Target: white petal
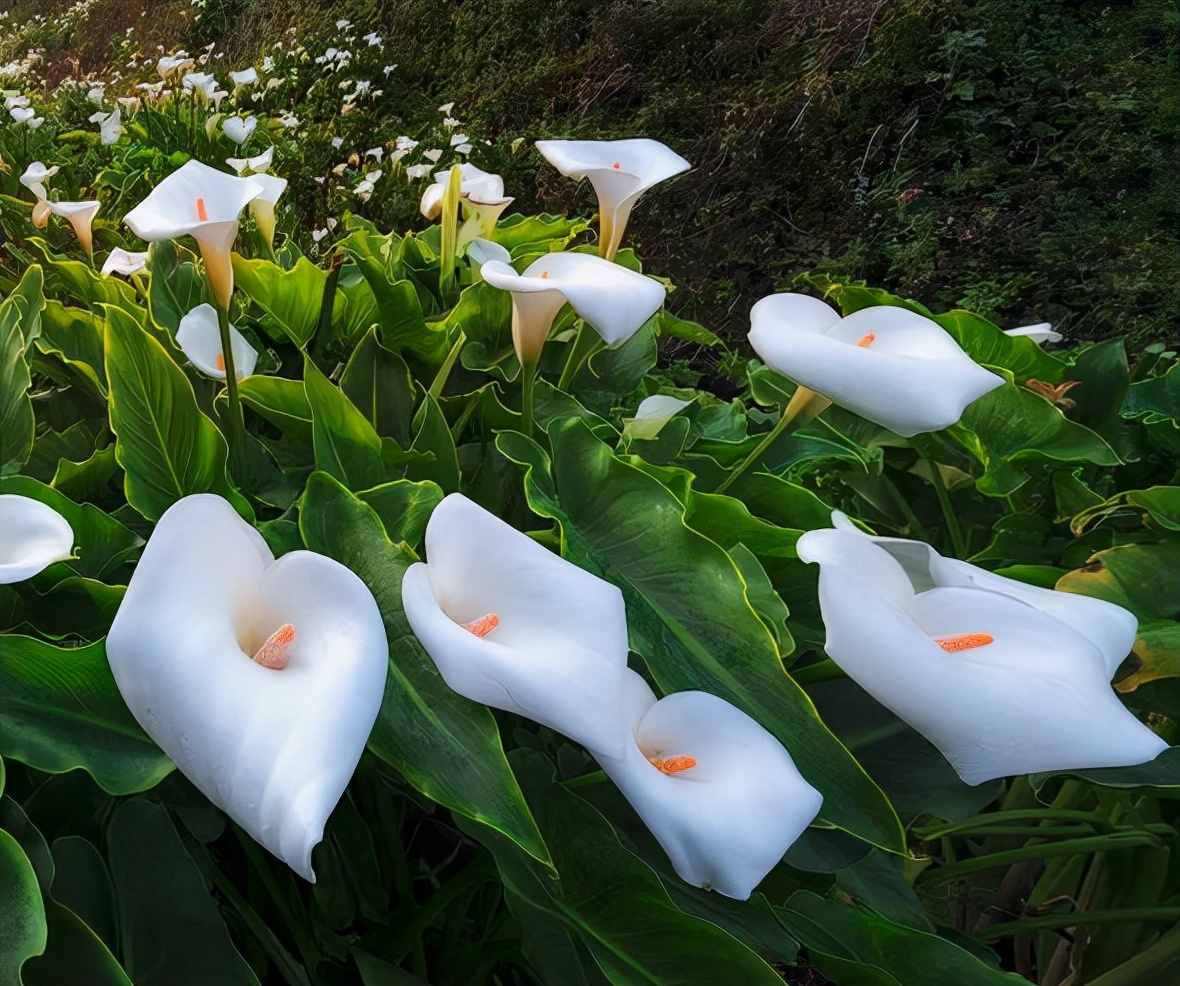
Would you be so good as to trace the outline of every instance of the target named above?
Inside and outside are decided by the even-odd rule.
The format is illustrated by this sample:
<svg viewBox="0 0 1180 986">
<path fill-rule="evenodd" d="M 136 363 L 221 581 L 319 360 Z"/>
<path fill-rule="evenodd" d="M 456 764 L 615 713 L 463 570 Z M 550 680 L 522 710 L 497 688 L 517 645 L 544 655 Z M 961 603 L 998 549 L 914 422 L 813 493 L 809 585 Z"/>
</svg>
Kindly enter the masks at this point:
<svg viewBox="0 0 1180 986">
<path fill-rule="evenodd" d="M 177 330 L 176 341 L 188 359 L 203 373 L 215 379 L 224 380 L 227 374 L 225 368 L 217 366 L 218 357 L 223 355 L 216 310 L 207 303 L 196 307 L 182 317 Z M 234 326 L 229 326 L 236 376 L 240 379 L 253 374 L 257 362 L 258 353 Z"/>
<path fill-rule="evenodd" d="M 440 216 L 443 199 L 445 195 L 445 184 L 435 182 L 425 187 L 420 204 L 420 211 L 427 219 L 434 219 Z"/>
<path fill-rule="evenodd" d="M 426 530 L 426 564 L 412 565 L 403 582 L 403 600 L 408 622 L 450 686 L 470 699 L 531 718 L 585 745 L 618 754 L 623 744 L 616 716 L 628 651 L 625 608 L 618 588 L 565 561 L 461 495 L 452 493 L 434 510 Z M 495 613 L 500 624 L 486 636 L 480 638 L 461 625 Z"/>
<path fill-rule="evenodd" d="M 656 394 L 645 398 L 639 405 L 633 418 L 624 419 L 624 434 L 634 439 L 655 439 L 666 423 L 684 408 L 693 402 L 681 400 L 670 395 Z"/>
<path fill-rule="evenodd" d="M 633 741 L 622 759 L 598 758 L 607 774 L 615 781 L 670 857 L 677 874 L 691 885 L 711 888 L 727 896 L 744 901 L 818 813 L 823 797 L 802 778 L 786 750 L 767 730 L 736 707 L 714 695 L 697 691 L 676 693 L 656 702 L 644 680 L 629 670 L 624 711 L 633 728 Z M 691 756 L 697 765 L 671 775 L 660 772 L 649 760 Z"/>
<path fill-rule="evenodd" d="M 388 662 L 388 648 L 380 614 L 370 592 L 354 574 L 331 559 L 305 551 L 294 551 L 275 562 L 261 537 L 220 497 L 206 494 L 182 498 L 160 518 L 138 564 L 107 639 L 107 653 L 118 687 L 138 722 L 196 786 L 264 846 L 313 883 L 311 852 L 358 762 L 380 706 Z M 249 657 L 264 639 L 285 622 L 296 627 L 288 666 L 280 671 L 262 667 Z"/>
<path fill-rule="evenodd" d="M 112 248 L 100 272 L 105 276 L 116 273 L 128 276 L 145 269 L 148 253 L 128 251 L 120 247 Z"/>
<path fill-rule="evenodd" d="M 41 161 L 33 161 L 20 176 L 19 181 L 28 188 L 35 191 L 37 187 L 59 172 L 59 166 L 46 167 Z"/>
<path fill-rule="evenodd" d="M 273 205 L 283 193 L 287 187 L 288 183 L 287 179 L 264 173 L 256 173 L 251 179 L 261 184 L 262 190 L 255 201 L 263 201 Z"/>
<path fill-rule="evenodd" d="M 257 84 L 258 80 L 257 70 L 252 66 L 244 70 L 235 72 L 231 71 L 229 75 L 234 84 L 240 86 Z"/>
<path fill-rule="evenodd" d="M 244 119 L 237 117 L 229 117 L 222 122 L 222 129 L 226 136 L 238 145 L 243 145 L 250 137 L 256 128 L 257 120 L 253 115 Z"/>
<path fill-rule="evenodd" d="M 599 197 L 609 202 L 612 209 L 628 199 L 632 199 L 657 183 L 691 168 L 691 164 L 659 141 L 648 138 L 633 138 L 615 141 L 541 140 L 536 142 L 537 150 L 563 174 L 574 178 L 589 177 Z"/>
<path fill-rule="evenodd" d="M 1051 323 L 1045 322 L 1012 329 L 1004 330 L 1005 334 L 1014 337 L 1027 337 L 1039 345 L 1048 342 L 1058 343 L 1064 338 L 1062 334 L 1052 329 Z"/>
<path fill-rule="evenodd" d="M 15 494 L 0 494 L 0 584 L 10 584 L 33 577 L 55 562 L 72 557 L 74 535 L 68 522 L 52 508 L 35 499 Z"/>
<path fill-rule="evenodd" d="M 467 255 L 473 264 L 481 265 L 490 261 L 497 261 L 505 265 L 510 264 L 511 256 L 508 250 L 499 244 L 481 237 L 475 237 L 468 246 Z"/>
<path fill-rule="evenodd" d="M 839 313 L 826 303 L 808 295 L 787 292 L 774 294 L 763 298 L 754 304 L 750 311 L 751 328 L 750 335 L 752 343 L 755 335 L 774 334 L 786 331 L 824 334 L 841 319 Z"/>
<path fill-rule="evenodd" d="M 254 177 L 235 177 L 191 159 L 179 169 L 162 180 L 146 198 L 124 216 L 124 221 L 139 237 L 150 242 L 198 232 L 211 224 L 236 222 L 248 202 L 262 193 L 264 186 Z M 204 205 L 207 219 L 200 219 L 198 200 Z"/>
</svg>

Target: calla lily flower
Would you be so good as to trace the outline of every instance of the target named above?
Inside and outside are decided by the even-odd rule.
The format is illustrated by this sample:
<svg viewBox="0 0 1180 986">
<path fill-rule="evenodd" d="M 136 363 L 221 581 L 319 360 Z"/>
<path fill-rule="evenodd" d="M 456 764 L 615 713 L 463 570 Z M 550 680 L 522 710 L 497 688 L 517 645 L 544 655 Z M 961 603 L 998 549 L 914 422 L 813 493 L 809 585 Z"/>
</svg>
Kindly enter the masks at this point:
<svg viewBox="0 0 1180 986">
<path fill-rule="evenodd" d="M 1039 345 L 1049 342 L 1055 343 L 1060 341 L 1064 338 L 1062 334 L 1052 329 L 1051 323 L 1044 322 L 1013 329 L 1004 330 L 1005 334 L 1012 337 L 1027 337 Z"/>
<path fill-rule="evenodd" d="M 842 318 L 826 303 L 802 294 L 782 293 L 763 298 L 752 307 L 749 342 L 767 365 L 807 389 L 905 437 L 941 429 L 957 422 L 968 404 L 1004 383 L 1002 378 L 976 364 L 935 321 L 895 306 L 870 306 Z"/>
<path fill-rule="evenodd" d="M 41 161 L 33 161 L 26 169 L 19 178 L 20 183 L 30 190 L 39 199 L 44 199 L 48 197 L 44 183 L 59 172 L 59 166 L 46 167 Z"/>
<path fill-rule="evenodd" d="M 209 98 L 217 88 L 217 83 L 214 75 L 210 73 L 189 72 L 184 75 L 182 82 L 184 89 L 203 92 Z"/>
<path fill-rule="evenodd" d="M 140 97 L 130 96 L 125 97 L 117 97 L 116 100 L 121 109 L 129 114 L 133 114 L 137 112 L 141 105 Z"/>
<path fill-rule="evenodd" d="M 690 405 L 692 401 L 681 400 L 670 395 L 656 394 L 645 398 L 639 405 L 633 418 L 624 419 L 624 434 L 631 438 L 651 440 L 657 438 L 660 431 L 678 412 Z"/>
<path fill-rule="evenodd" d="M 560 173 L 577 180 L 589 178 L 599 201 L 600 253 L 608 259 L 613 259 L 618 251 L 632 208 L 642 193 L 659 182 L 690 169 L 693 165 L 659 141 L 648 138 L 635 138 L 615 141 L 541 140 L 536 142 L 537 149 Z"/>
<path fill-rule="evenodd" d="M 617 784 L 669 856 L 678 875 L 688 883 L 744 901 L 819 813 L 823 796 L 804 779 L 779 741 L 751 717 L 716 695 L 699 691 L 678 692 L 658 700 L 641 676 L 627 670 L 621 714 L 627 736 L 623 756 L 613 759 L 592 750 L 606 773 Z"/>
<path fill-rule="evenodd" d="M 240 214 L 249 202 L 265 192 L 263 185 L 256 176 L 234 177 L 191 159 L 179 169 L 168 176 L 138 205 L 124 216 L 124 221 L 139 237 L 150 242 L 192 234 L 199 244 L 207 275 L 220 305 L 228 311 L 233 289 L 233 276 L 230 251 L 237 233 Z"/>
<path fill-rule="evenodd" d="M 257 118 L 252 115 L 244 119 L 234 116 L 229 117 L 221 123 L 222 130 L 229 139 L 240 146 L 247 142 L 257 126 Z"/>
<path fill-rule="evenodd" d="M 10 115 L 13 121 L 18 124 L 29 124 L 34 119 L 36 115 L 34 110 L 25 106 L 15 106 L 10 109 Z"/>
<path fill-rule="evenodd" d="M 71 558 L 74 539 L 72 528 L 64 518 L 49 506 L 35 499 L 15 494 L 0 494 L 0 584 L 11 584 L 31 578 L 55 562 Z"/>
<path fill-rule="evenodd" d="M 797 541 L 798 558 L 820 565 L 819 598 L 827 635 L 825 649 L 832 660 L 874 697 L 936 745 L 966 783 L 974 785 L 993 778 L 1031 772 L 1133 765 L 1153 759 L 1168 745 L 1132 715 L 1118 699 L 1108 683 L 1134 642 L 1138 622 L 1130 612 L 1104 600 L 1030 586 L 941 555 L 922 542 L 865 536 L 837 512 L 834 529 L 808 531 Z"/>
<path fill-rule="evenodd" d="M 96 200 L 73 202 L 53 202 L 43 198 L 33 207 L 33 224 L 44 228 L 51 213 L 69 221 L 81 245 L 89 257 L 93 255 L 93 236 L 92 225 L 94 217 L 101 208 L 101 203 Z"/>
<path fill-rule="evenodd" d="M 566 302 L 611 345 L 625 342 L 658 310 L 664 300 L 665 289 L 658 281 L 591 254 L 567 252 L 553 252 L 538 258 L 520 274 L 503 261 L 491 261 L 481 266 L 481 276 L 491 285 L 512 292 L 513 302 L 512 334 L 516 352 L 522 364 L 536 362 L 558 312 Z"/>
<path fill-rule="evenodd" d="M 162 80 L 166 79 L 175 72 L 190 69 L 194 64 L 194 59 L 187 57 L 186 53 L 181 52 L 174 56 L 163 56 L 157 60 L 157 70 Z"/>
<path fill-rule="evenodd" d="M 625 606 L 618 588 L 569 563 L 460 494 L 450 494 L 434 509 L 425 532 L 426 563 L 414 563 L 403 576 L 402 597 L 407 620 L 450 688 L 475 701 L 533 719 L 589 747 L 620 757 L 625 749 L 617 718 L 628 649 Z"/>
<path fill-rule="evenodd" d="M 259 174 L 268 172 L 273 162 L 274 152 L 274 146 L 270 145 L 264 152 L 256 156 L 245 158 L 227 158 L 225 162 L 240 175 L 250 173 Z"/>
<path fill-rule="evenodd" d="M 330 558 L 299 549 L 276 560 L 261 536 L 220 496 L 198 493 L 177 501 L 158 521 L 132 577 L 105 643 L 116 684 L 136 720 L 193 784 L 259 842 L 312 883 L 311 854 L 360 757 L 380 707 L 388 663 L 388 645 L 380 613 L 371 593 L 354 573 Z"/>
<path fill-rule="evenodd" d="M 112 248 L 100 272 L 106 277 L 116 273 L 125 276 L 129 276 L 145 269 L 148 256 L 148 252 L 132 252 L 120 247 Z"/>
<path fill-rule="evenodd" d="M 462 177 L 460 189 L 460 199 L 465 211 L 478 222 L 481 234 L 486 237 L 490 235 L 501 213 L 515 199 L 504 196 L 504 185 L 501 176 L 483 171 L 469 163 L 463 163 L 460 167 Z M 450 180 L 450 169 L 435 174 L 434 183 L 425 189 L 420 204 L 420 212 L 429 219 L 437 218 L 441 211 L 443 199 Z"/>
<path fill-rule="evenodd" d="M 231 71 L 229 75 L 235 86 L 244 86 L 257 84 L 259 77 L 256 69 L 252 66 L 244 70 L 235 72 Z"/>
<path fill-rule="evenodd" d="M 477 273 L 482 265 L 490 261 L 497 261 L 507 265 L 511 262 L 511 253 L 499 243 L 479 237 L 474 237 L 467 246 L 466 253 Z"/>
<path fill-rule="evenodd" d="M 98 112 L 89 116 L 89 122 L 96 122 L 100 124 L 100 141 L 102 145 L 111 145 L 118 141 L 123 132 L 121 121 L 122 117 L 121 111 L 117 106 L 112 112 Z"/>
<path fill-rule="evenodd" d="M 196 307 L 181 318 L 176 335 L 176 341 L 188 359 L 203 373 L 215 379 L 224 380 L 227 376 L 219 329 L 217 311 L 207 303 Z M 239 380 L 253 374 L 259 354 L 231 323 L 229 328 L 235 372 Z"/>
<path fill-rule="evenodd" d="M 275 208 L 278 199 L 286 189 L 288 183 L 286 179 L 263 173 L 252 176 L 263 185 L 263 192 L 249 202 L 249 208 L 258 228 L 269 248 L 273 249 L 276 223 Z"/>
</svg>

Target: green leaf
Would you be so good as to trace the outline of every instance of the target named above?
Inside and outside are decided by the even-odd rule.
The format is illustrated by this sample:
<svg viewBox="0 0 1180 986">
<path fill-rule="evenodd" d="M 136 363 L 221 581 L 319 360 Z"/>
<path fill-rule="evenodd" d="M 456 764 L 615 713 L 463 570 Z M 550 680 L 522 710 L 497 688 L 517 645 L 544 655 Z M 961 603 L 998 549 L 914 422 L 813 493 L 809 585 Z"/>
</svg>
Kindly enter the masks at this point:
<svg viewBox="0 0 1180 986">
<path fill-rule="evenodd" d="M 428 326 L 418 294 L 413 283 L 403 277 L 393 276 L 388 266 L 371 253 L 359 248 L 358 234 L 353 233 L 344 245 L 366 281 L 375 299 L 380 343 L 387 348 L 398 353 L 407 350 L 429 363 L 441 362 L 448 348 L 447 333 L 434 326 Z"/>
<path fill-rule="evenodd" d="M 1130 386 L 1120 412 L 1124 418 L 1147 418 L 1160 417 L 1171 420 L 1173 424 L 1180 425 L 1180 361 L 1177 361 L 1162 375 L 1135 383 Z"/>
<path fill-rule="evenodd" d="M 357 408 L 363 413 L 379 436 L 393 438 L 401 448 L 408 448 L 411 442 L 413 413 L 416 396 L 416 387 L 409 369 L 400 356 L 381 345 L 375 327 L 367 331 L 350 358 L 341 378 L 341 388 Z"/>
<path fill-rule="evenodd" d="M 242 402 L 285 433 L 309 444 L 313 442 L 312 414 L 303 381 L 274 376 L 256 374 L 244 378 L 239 385 L 239 394 Z"/>
<path fill-rule="evenodd" d="M 151 788 L 173 769 L 173 765 L 145 734 L 126 707 L 111 673 L 102 642 L 75 649 L 60 648 L 30 637 L 3 634 L 0 645 L 0 753 L 47 773 L 59 773 L 80 768 L 88 772 L 103 789 L 112 794 L 128 794 Z"/>
<path fill-rule="evenodd" d="M 26 270 L 19 285 L 0 305 L 0 434 L 3 438 L 0 454 L 0 472 L 16 471 L 27 460 L 33 444 L 35 422 L 29 393 L 31 378 L 26 352 L 40 331 L 40 312 L 44 304 L 42 293 L 42 275 L 40 267 L 33 265 Z"/>
<path fill-rule="evenodd" d="M 402 479 L 357 493 L 358 498 L 371 507 L 381 521 L 388 538 L 395 544 L 403 541 L 413 547 L 422 543 L 429 517 L 445 494 L 437 484 L 428 481 L 418 482 Z"/>
<path fill-rule="evenodd" d="M 512 252 L 521 251 L 544 252 L 560 249 L 577 235 L 590 227 L 590 223 L 583 219 L 548 214 L 528 215 L 521 213 L 512 213 L 498 222 L 492 236 L 493 240 Z"/>
<path fill-rule="evenodd" d="M 1055 588 L 1105 599 L 1130 610 L 1141 620 L 1180 619 L 1180 595 L 1175 591 L 1180 582 L 1180 554 L 1174 541 L 1156 544 L 1127 544 L 1096 552 L 1085 567 L 1067 573 L 1059 579 Z"/>
<path fill-rule="evenodd" d="M 220 913 L 194 861 L 186 851 L 165 809 L 138 798 L 121 803 L 113 814 L 107 832 L 109 857 L 118 901 L 123 960 L 128 974 L 137 986 L 259 986 L 258 979 L 234 947 Z"/>
<path fill-rule="evenodd" d="M 316 466 L 339 480 L 351 489 L 365 489 L 378 484 L 384 477 L 380 438 L 370 423 L 339 387 L 331 383 L 310 359 L 305 359 L 304 388 L 311 415 Z"/>
<path fill-rule="evenodd" d="M 0 828 L 0 885 L 3 889 L 3 904 L 0 908 L 0 981 L 16 986 L 22 983 L 21 968 L 25 961 L 44 952 L 47 941 L 47 930 L 44 904 L 36 874 L 22 848 L 10 834 Z"/>
<path fill-rule="evenodd" d="M 234 284 L 253 300 L 288 338 L 301 348 L 313 337 L 317 326 L 328 273 L 301 256 L 291 270 L 285 270 L 269 260 L 261 259 L 249 260 L 233 254 Z"/>
<path fill-rule="evenodd" d="M 26 241 L 40 252 L 49 266 L 46 282 L 50 294 L 75 299 L 96 310 L 101 305 L 111 305 L 122 309 L 129 313 L 136 313 L 142 311 L 136 299 L 135 289 L 129 284 L 117 278 L 103 276 L 89 264 L 53 253 L 45 241 L 38 237 L 31 237 Z"/>
<path fill-rule="evenodd" d="M 541 450 L 518 433 L 502 433 L 496 445 L 510 459 L 526 466 L 525 492 L 533 512 L 559 522 L 566 556 L 621 588 L 626 601 L 632 648 L 642 655 L 664 693 L 696 688 L 719 695 L 750 714 L 784 743 L 806 778 L 824 794 L 823 817 L 836 826 L 890 850 L 904 848 L 900 824 L 886 798 L 821 721 L 806 694 L 783 672 L 775 642 L 750 602 L 738 569 L 720 546 L 687 526 L 682 503 L 654 478 L 619 459 L 577 418 L 552 422 L 548 431 L 553 448 L 552 480 Z"/>
<path fill-rule="evenodd" d="M 460 483 L 460 470 L 455 443 L 441 408 L 433 396 L 426 394 L 413 420 L 415 435 L 410 450 L 431 456 L 426 459 L 410 463 L 407 472 L 410 478 L 431 481 L 438 484 L 444 491 L 451 492 L 458 490 Z"/>
<path fill-rule="evenodd" d="M 110 424 L 117 437 L 116 459 L 124 471 L 127 502 L 148 520 L 156 521 L 171 504 L 192 493 L 213 492 L 228 498 L 239 512 L 250 511 L 246 501 L 229 485 L 226 475 L 227 444 L 214 423 L 200 411 L 191 384 L 163 347 L 124 311 L 108 306 L 105 332 L 106 370 L 110 392 Z"/>
<path fill-rule="evenodd" d="M 930 316 L 943 327 L 975 362 L 1008 370 L 1019 380 L 1036 379 L 1052 384 L 1061 383 L 1064 376 L 1070 375 L 1068 364 L 1047 352 L 1031 338 L 1008 336 L 996 325 L 983 317 L 964 310 L 956 310 L 943 314 Z"/>
<path fill-rule="evenodd" d="M 1140 626 L 1132 653 L 1137 664 L 1132 673 L 1115 682 L 1116 689 L 1122 693 L 1133 691 L 1146 682 L 1162 678 L 1180 677 L 1180 623 L 1168 620 L 1150 622 Z"/>
<path fill-rule="evenodd" d="M 78 370 L 94 387 L 98 395 L 105 398 L 107 385 L 104 361 L 104 321 L 101 315 L 89 310 L 65 305 L 54 299 L 48 299 L 41 316 L 41 333 L 37 341 L 37 348 L 42 352 L 56 355 L 64 362 Z"/>
<path fill-rule="evenodd" d="M 182 261 L 176 243 L 171 240 L 161 240 L 150 244 L 148 264 L 150 275 L 148 294 L 148 304 L 151 320 L 171 337 L 175 337 L 182 318 L 195 308 L 203 304 L 216 305 L 215 299 L 207 277 L 197 265 L 195 256 L 186 250 L 187 257 Z"/>
<path fill-rule="evenodd" d="M 30 961 L 25 968 L 24 986 L 60 986 L 67 983 L 76 983 L 88 986 L 134 986 L 106 945 L 78 915 L 50 897 L 45 902 L 48 937 L 48 946 L 43 955 Z"/>
<path fill-rule="evenodd" d="M 391 544 L 376 513 L 325 472 L 315 472 L 309 480 L 300 512 L 300 527 L 308 548 L 336 559 L 358 575 L 373 592 L 385 624 L 391 659 L 383 703 L 368 746 L 375 755 L 401 772 L 415 788 L 454 811 L 483 822 L 508 836 L 536 859 L 548 862 L 548 853 L 504 755 L 495 721 L 487 708 L 462 697 L 449 688 L 409 627 L 401 602 L 401 582 L 405 571 L 416 559 L 406 546 Z"/>
</svg>

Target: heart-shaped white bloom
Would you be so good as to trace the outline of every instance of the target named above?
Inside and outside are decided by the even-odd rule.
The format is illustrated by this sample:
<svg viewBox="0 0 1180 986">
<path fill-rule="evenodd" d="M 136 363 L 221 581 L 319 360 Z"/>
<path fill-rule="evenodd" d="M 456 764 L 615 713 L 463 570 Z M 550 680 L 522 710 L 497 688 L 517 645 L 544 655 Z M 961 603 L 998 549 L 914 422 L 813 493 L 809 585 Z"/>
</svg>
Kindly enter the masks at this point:
<svg viewBox="0 0 1180 986">
<path fill-rule="evenodd" d="M 677 692 L 658 701 L 642 677 L 628 669 L 621 715 L 626 735 L 624 755 L 614 760 L 592 750 L 607 774 L 616 783 L 669 856 L 678 875 L 687 882 L 744 901 L 820 811 L 823 796 L 804 779 L 779 741 L 751 717 L 716 695 L 699 691 Z"/>
<path fill-rule="evenodd" d="M 678 399 L 670 395 L 656 394 L 646 398 L 639 404 L 634 417 L 624 419 L 624 434 L 634 439 L 655 439 L 666 423 L 692 402 Z"/>
<path fill-rule="evenodd" d="M 1052 323 L 1044 322 L 1027 326 L 1006 330 L 1005 334 L 1012 337 L 1027 337 L 1039 345 L 1047 342 L 1058 343 L 1064 338 L 1062 334 L 1052 329 Z"/>
<path fill-rule="evenodd" d="M 692 165 L 665 145 L 649 137 L 610 141 L 564 140 L 539 140 L 536 145 L 541 154 L 563 174 L 577 180 L 589 178 L 598 198 L 600 219 L 600 249 L 603 256 L 612 259 L 617 253 L 631 210 L 641 194 L 659 182 L 690 169 Z"/>
<path fill-rule="evenodd" d="M 220 496 L 199 493 L 179 500 L 159 519 L 133 575 L 106 641 L 107 656 L 123 698 L 140 725 L 200 790 L 264 846 L 312 883 L 311 854 L 360 757 L 380 707 L 388 663 L 388 647 L 381 616 L 371 593 L 355 574 L 330 558 L 304 550 L 292 551 L 276 561 L 260 535 Z"/>
<path fill-rule="evenodd" d="M 178 71 L 184 71 L 194 66 L 194 61 L 183 52 L 179 52 L 176 56 L 163 56 L 157 60 L 157 69 L 162 80 Z"/>
<path fill-rule="evenodd" d="M 512 333 L 517 355 L 522 363 L 537 361 L 557 313 L 566 302 L 611 346 L 625 342 L 660 308 L 665 296 L 664 286 L 651 278 L 591 254 L 568 252 L 552 252 L 534 260 L 521 275 L 506 263 L 492 260 L 481 267 L 481 275 L 489 284 L 513 293 Z"/>
<path fill-rule="evenodd" d="M 72 558 L 74 535 L 68 522 L 52 508 L 35 499 L 15 494 L 0 494 L 0 584 L 11 584 L 33 577 L 55 562 Z"/>
<path fill-rule="evenodd" d="M 941 555 L 920 541 L 868 537 L 836 513 L 836 528 L 806 532 L 796 544 L 799 558 L 820 564 L 819 595 L 829 656 L 862 687 L 937 746 L 967 784 L 1029 772 L 1133 765 L 1153 759 L 1168 745 L 1123 707 L 1108 683 L 1134 642 L 1138 622 L 1130 612 L 1103 600 L 1030 586 Z"/>
<path fill-rule="evenodd" d="M 217 311 L 207 303 L 196 307 L 181 318 L 176 335 L 176 341 L 186 356 L 202 373 L 215 379 L 224 380 L 227 375 L 219 330 Z M 241 379 L 253 374 L 259 354 L 231 323 L 229 330 L 236 376 Z"/>
<path fill-rule="evenodd" d="M 163 179 L 143 201 L 125 215 L 124 221 L 139 237 L 150 242 L 192 234 L 199 244 L 209 280 L 222 307 L 228 308 L 233 289 L 233 278 L 230 251 L 237 233 L 240 214 L 249 202 L 264 192 L 263 184 L 255 176 L 234 177 L 195 160 L 191 160 Z"/>
<path fill-rule="evenodd" d="M 272 145 L 259 155 L 247 158 L 232 158 L 226 159 L 226 163 L 240 175 L 251 173 L 259 174 L 268 172 L 273 162 L 274 152 L 274 146 Z"/>
<path fill-rule="evenodd" d="M 217 83 L 214 75 L 210 73 L 189 72 L 183 77 L 182 84 L 185 89 L 203 92 L 206 96 L 210 96 L 217 88 Z"/>
<path fill-rule="evenodd" d="M 15 106 L 10 109 L 10 115 L 13 121 L 18 124 L 28 124 L 34 119 L 36 115 L 34 110 L 25 106 Z"/>
<path fill-rule="evenodd" d="M 128 251 L 120 247 L 112 248 L 100 272 L 105 276 L 117 273 L 125 276 L 129 276 L 145 269 L 148 253 Z"/>
<path fill-rule="evenodd" d="M 901 307 L 872 305 L 842 318 L 826 303 L 802 294 L 784 293 L 762 298 L 751 310 L 750 344 L 768 366 L 799 384 L 905 437 L 944 428 L 958 421 L 966 405 L 1003 383 L 1003 379 L 972 361 L 945 330 L 931 320 Z"/>
<path fill-rule="evenodd" d="M 30 101 L 27 96 L 19 95 L 5 97 L 4 102 L 5 108 L 10 109 L 17 107 L 27 107 Z"/>
<path fill-rule="evenodd" d="M 413 564 L 405 574 L 401 593 L 408 622 L 450 687 L 471 700 L 533 719 L 589 747 L 621 757 L 624 745 L 617 719 L 628 650 L 625 606 L 618 588 L 569 563 L 458 493 L 450 494 L 433 511 L 425 533 L 426 563 Z"/>
<path fill-rule="evenodd" d="M 44 183 L 59 172 L 59 166 L 46 167 L 43 162 L 33 161 L 25 170 L 19 178 L 20 183 L 33 192 L 38 199 L 48 198 Z"/>
<path fill-rule="evenodd" d="M 255 85 L 260 80 L 256 69 L 252 66 L 244 70 L 236 72 L 232 70 L 229 74 L 235 86 L 240 86 Z"/>
<path fill-rule="evenodd" d="M 243 119 L 239 117 L 229 117 L 222 122 L 221 127 L 226 136 L 238 145 L 242 145 L 250 138 L 257 126 L 257 119 L 252 115 Z"/>
</svg>

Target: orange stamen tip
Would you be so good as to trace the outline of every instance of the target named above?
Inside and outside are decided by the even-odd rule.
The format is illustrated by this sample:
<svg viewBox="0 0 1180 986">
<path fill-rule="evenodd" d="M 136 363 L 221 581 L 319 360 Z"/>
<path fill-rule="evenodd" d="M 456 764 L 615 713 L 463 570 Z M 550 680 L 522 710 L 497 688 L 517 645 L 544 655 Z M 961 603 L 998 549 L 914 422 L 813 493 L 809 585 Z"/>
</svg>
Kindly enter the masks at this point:
<svg viewBox="0 0 1180 986">
<path fill-rule="evenodd" d="M 868 333 L 859 339 L 856 344 L 859 348 L 869 348 L 875 340 L 875 333 Z"/>
<path fill-rule="evenodd" d="M 497 628 L 500 623 L 500 617 L 495 613 L 488 613 L 488 614 L 470 622 L 462 624 L 463 628 L 478 637 L 482 638 L 488 636 L 491 632 Z"/>
<path fill-rule="evenodd" d="M 543 279 L 547 279 L 551 276 L 548 271 L 544 271 L 540 273 L 539 277 Z"/>
<path fill-rule="evenodd" d="M 994 642 L 993 636 L 986 633 L 968 633 L 952 636 L 935 638 L 935 642 L 946 652 L 953 653 L 988 645 Z"/>
<path fill-rule="evenodd" d="M 196 208 L 199 221 L 208 221 L 208 215 L 204 199 L 199 196 L 196 200 Z"/>
<path fill-rule="evenodd" d="M 694 757 L 681 755 L 665 758 L 649 758 L 649 762 L 657 769 L 663 773 L 670 776 L 694 768 L 697 763 Z"/>
<path fill-rule="evenodd" d="M 215 365 L 217 369 L 224 372 L 226 369 L 225 361 L 223 352 L 216 355 Z"/>
<path fill-rule="evenodd" d="M 281 626 L 269 636 L 254 655 L 253 660 L 264 667 L 280 671 L 288 665 L 290 658 L 288 651 L 289 646 L 294 642 L 296 635 L 294 627 L 289 623 Z"/>
<path fill-rule="evenodd" d="M 612 169 L 617 170 L 621 170 L 621 166 L 622 167 L 620 162 L 614 162 L 612 165 Z"/>
</svg>

